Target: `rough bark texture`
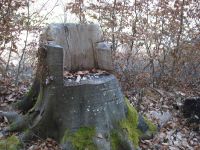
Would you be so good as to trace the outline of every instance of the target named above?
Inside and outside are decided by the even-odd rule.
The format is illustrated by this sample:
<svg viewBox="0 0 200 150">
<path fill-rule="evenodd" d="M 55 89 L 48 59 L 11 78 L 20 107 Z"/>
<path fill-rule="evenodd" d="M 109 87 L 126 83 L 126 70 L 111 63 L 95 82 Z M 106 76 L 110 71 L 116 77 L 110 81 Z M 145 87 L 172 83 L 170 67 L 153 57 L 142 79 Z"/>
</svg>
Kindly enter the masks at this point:
<svg viewBox="0 0 200 150">
<path fill-rule="evenodd" d="M 64 66 L 67 70 L 71 71 L 82 70 L 87 69 L 98 68 L 106 70 L 111 70 L 113 69 L 111 53 L 111 49 L 107 46 L 106 47 L 105 43 L 100 44 L 103 40 L 102 33 L 99 26 L 98 25 L 90 24 L 50 24 L 46 29 L 41 36 L 40 41 L 43 43 L 54 43 L 59 45 L 63 47 L 64 51 Z M 101 52 L 104 51 L 103 53 Z M 104 62 L 101 61 L 103 60 Z"/>
</svg>

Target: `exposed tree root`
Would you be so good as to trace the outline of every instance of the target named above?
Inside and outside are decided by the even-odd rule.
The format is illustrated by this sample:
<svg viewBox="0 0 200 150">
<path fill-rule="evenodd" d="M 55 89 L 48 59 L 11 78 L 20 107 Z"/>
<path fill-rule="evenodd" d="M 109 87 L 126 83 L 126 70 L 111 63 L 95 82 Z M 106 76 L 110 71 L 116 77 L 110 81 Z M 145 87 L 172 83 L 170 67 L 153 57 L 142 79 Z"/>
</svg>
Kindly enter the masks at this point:
<svg viewBox="0 0 200 150">
<path fill-rule="evenodd" d="M 34 134 L 31 130 L 27 130 L 25 131 L 19 135 L 19 138 L 22 143 L 28 142 L 35 139 L 40 138 Z"/>
<path fill-rule="evenodd" d="M 9 127 L 4 130 L 4 132 L 19 132 L 24 131 L 32 126 L 33 121 L 35 117 L 39 114 L 35 111 L 34 112 L 28 113 L 25 115 L 20 115 L 15 112 L 0 112 L 0 116 L 5 116 L 9 121 L 10 119 L 10 123 L 11 123 Z"/>
<path fill-rule="evenodd" d="M 28 126 L 29 122 L 27 118 L 23 116 L 24 117 L 22 117 L 18 119 L 14 122 L 8 127 L 7 132 L 19 132 L 25 130 Z"/>
<path fill-rule="evenodd" d="M 39 80 L 35 79 L 33 84 L 31 88 L 27 94 L 27 95 L 24 96 L 22 100 L 18 102 L 13 104 L 13 107 L 19 110 L 24 113 L 28 112 L 34 105 L 36 103 L 38 95 L 39 95 L 40 89 L 40 84 Z"/>
<path fill-rule="evenodd" d="M 6 117 L 9 123 L 11 123 L 15 121 L 19 118 L 21 117 L 18 113 L 13 111 L 11 112 L 6 112 L 0 111 L 0 118 L 2 116 Z"/>
<path fill-rule="evenodd" d="M 43 95 L 41 95 L 40 90 L 42 91 L 40 87 L 40 81 L 36 78 L 32 86 L 27 94 L 22 100 L 18 102 L 13 104 L 12 106 L 16 109 L 24 113 L 24 115 L 20 114 L 15 111 L 7 112 L 0 111 L 0 117 L 2 116 L 6 117 L 9 123 L 10 123 L 9 127 L 6 128 L 2 131 L 0 132 L 4 135 L 8 135 L 8 133 L 13 132 L 22 132 L 24 133 L 20 135 L 20 140 L 21 138 L 23 143 L 23 139 L 27 139 L 27 137 L 29 137 L 29 140 L 31 136 L 28 136 L 28 134 L 30 132 L 29 128 L 31 127 L 33 123 L 35 118 L 37 118 L 37 116 L 39 113 L 38 109 L 39 111 L 40 106 L 38 106 L 39 105 L 35 103 L 38 101 L 42 101 L 41 100 L 43 97 Z M 37 106 L 37 111 L 34 109 L 34 106 Z M 39 94 L 40 92 L 40 96 Z"/>
</svg>

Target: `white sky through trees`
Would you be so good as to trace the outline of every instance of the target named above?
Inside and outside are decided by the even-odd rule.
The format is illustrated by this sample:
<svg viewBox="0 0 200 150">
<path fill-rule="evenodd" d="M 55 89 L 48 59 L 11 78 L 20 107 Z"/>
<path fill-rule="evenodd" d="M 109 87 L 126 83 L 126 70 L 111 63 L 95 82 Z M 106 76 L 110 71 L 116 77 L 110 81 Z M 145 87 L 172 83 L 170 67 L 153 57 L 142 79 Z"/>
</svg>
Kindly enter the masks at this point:
<svg viewBox="0 0 200 150">
<path fill-rule="evenodd" d="M 54 23 L 71 22 L 75 22 L 77 21 L 75 15 L 70 14 L 66 14 L 66 12 L 64 10 L 66 3 L 70 2 L 72 0 L 36 0 L 35 3 L 31 4 L 30 8 L 31 10 L 31 12 L 38 12 L 40 16 L 44 16 L 43 17 L 47 16 L 45 22 L 50 23 Z"/>
</svg>

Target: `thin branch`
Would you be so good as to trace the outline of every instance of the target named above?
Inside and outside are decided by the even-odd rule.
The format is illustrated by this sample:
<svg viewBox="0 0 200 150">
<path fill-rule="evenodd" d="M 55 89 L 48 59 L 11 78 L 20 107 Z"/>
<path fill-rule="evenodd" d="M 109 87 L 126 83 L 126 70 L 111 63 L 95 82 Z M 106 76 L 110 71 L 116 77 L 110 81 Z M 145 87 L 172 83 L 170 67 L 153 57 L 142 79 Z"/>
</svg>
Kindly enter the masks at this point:
<svg viewBox="0 0 200 150">
<path fill-rule="evenodd" d="M 47 17 L 55 8 L 57 6 L 58 0 L 57 0 L 55 4 L 51 10 L 42 18 L 44 19 L 41 19 L 40 23 L 36 26 L 40 26 Z"/>
<path fill-rule="evenodd" d="M 22 61 L 24 57 L 25 52 L 27 45 L 28 37 L 29 33 L 30 19 L 30 13 L 29 4 L 29 0 L 27 0 L 27 4 L 28 18 L 27 24 L 26 37 L 23 50 L 22 49 L 22 53 L 19 63 L 17 73 L 15 81 L 15 84 L 18 85 L 18 81 L 20 73 L 21 65 L 22 65 Z"/>
</svg>

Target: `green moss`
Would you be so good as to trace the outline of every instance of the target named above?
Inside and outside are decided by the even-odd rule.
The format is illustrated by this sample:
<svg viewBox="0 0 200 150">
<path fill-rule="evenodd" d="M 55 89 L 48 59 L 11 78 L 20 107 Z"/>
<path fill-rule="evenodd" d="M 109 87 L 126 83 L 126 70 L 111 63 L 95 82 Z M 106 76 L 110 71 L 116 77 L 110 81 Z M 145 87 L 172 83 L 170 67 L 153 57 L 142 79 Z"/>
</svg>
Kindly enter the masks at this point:
<svg viewBox="0 0 200 150">
<path fill-rule="evenodd" d="M 145 117 L 144 118 L 144 119 L 149 128 L 149 132 L 154 134 L 157 130 L 157 127 L 149 120 Z"/>
<path fill-rule="evenodd" d="M 111 142 L 110 140 L 111 144 L 112 150 L 118 150 L 119 148 L 120 142 L 121 144 L 121 140 L 118 134 L 116 133 L 118 132 L 112 132 L 111 135 Z"/>
<path fill-rule="evenodd" d="M 138 147 L 139 139 L 141 132 L 137 129 L 138 121 L 138 114 L 135 108 L 131 106 L 131 105 L 128 100 L 128 99 L 125 98 L 125 100 L 127 107 L 128 111 L 127 109 L 127 117 L 125 119 L 121 120 L 119 124 L 120 126 L 126 133 L 127 134 L 130 141 L 133 142 L 134 146 L 137 147 Z"/>
<path fill-rule="evenodd" d="M 147 134 L 152 134 L 156 132 L 156 126 L 150 121 L 146 118 L 144 116 L 145 123 L 148 125 L 149 129 L 146 133 L 144 133 L 140 130 L 138 128 L 138 114 L 137 110 L 133 107 L 132 107 L 127 98 L 125 98 L 125 102 L 127 107 L 127 114 L 126 118 L 122 120 L 119 122 L 119 126 L 128 137 L 129 139 L 137 149 L 139 143 L 139 139 Z M 111 136 L 111 137 L 114 143 L 120 142 L 118 138 L 118 141 L 117 138 L 115 136 Z M 112 143 L 113 148 L 114 150 L 114 148 L 116 144 L 113 144 Z"/>
<path fill-rule="evenodd" d="M 112 150 L 129 150 L 131 149 L 129 144 L 130 144 L 127 140 L 127 138 L 121 130 L 113 130 L 110 135 L 110 141 Z"/>
<path fill-rule="evenodd" d="M 11 136 L 6 139 L 0 141 L 0 150 L 15 150 L 19 149 L 20 145 L 20 141 L 19 140 L 16 136 L 13 135 Z"/>
<path fill-rule="evenodd" d="M 130 101 L 126 98 L 125 97 L 125 102 L 127 106 L 128 110 L 127 115 L 127 120 L 132 123 L 132 126 L 137 127 L 138 123 L 138 113 L 136 109 L 132 106 L 131 105 L 129 102 Z"/>
<path fill-rule="evenodd" d="M 72 145 L 75 150 L 86 150 L 84 149 L 91 150 L 96 150 L 97 148 L 93 141 L 93 137 L 95 136 L 96 132 L 94 128 L 86 127 L 82 127 L 80 128 L 74 133 L 70 133 L 68 129 L 67 131 L 66 129 L 65 134 L 63 137 L 62 142 L 63 144 L 67 142 L 71 142 Z"/>
</svg>

